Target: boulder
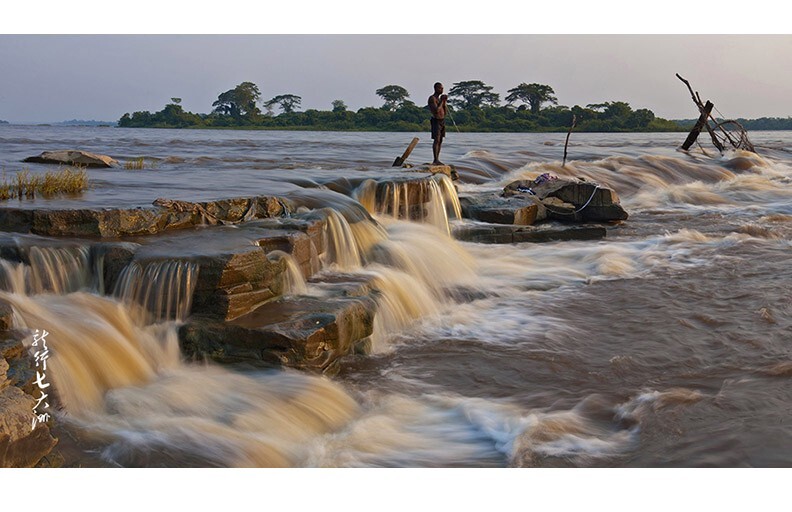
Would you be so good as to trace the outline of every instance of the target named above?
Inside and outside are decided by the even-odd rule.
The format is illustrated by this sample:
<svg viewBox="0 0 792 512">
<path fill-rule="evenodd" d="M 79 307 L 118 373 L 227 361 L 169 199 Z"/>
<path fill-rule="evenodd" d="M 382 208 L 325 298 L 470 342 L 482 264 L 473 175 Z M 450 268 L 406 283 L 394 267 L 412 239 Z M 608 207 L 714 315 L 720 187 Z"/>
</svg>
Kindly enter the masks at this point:
<svg viewBox="0 0 792 512">
<path fill-rule="evenodd" d="M 45 456 L 50 452 L 57 442 L 51 435 L 48 425 L 40 423 L 33 430 L 32 425 L 33 417 L 33 408 L 36 403 L 34 399 L 15 386 L 6 386 L 0 390 L 0 467 L 13 468 L 33 467 Z"/>
<path fill-rule="evenodd" d="M 565 203 L 573 205 L 574 215 L 565 215 L 569 212 L 560 213 L 555 216 L 558 220 L 577 221 L 615 221 L 626 220 L 628 216 L 627 212 L 620 206 L 618 196 L 615 191 L 607 187 L 580 179 L 575 180 L 559 179 L 551 179 L 538 182 L 534 180 L 521 180 L 510 183 L 504 188 L 503 197 L 510 197 L 526 193 L 530 189 L 548 207 L 548 217 L 554 218 L 551 212 L 558 209 L 551 204 L 545 201 L 549 198 L 555 198 Z M 561 209 L 566 210 L 566 206 Z"/>
<path fill-rule="evenodd" d="M 37 156 L 29 157 L 23 160 L 23 162 L 32 163 L 71 165 L 83 167 L 104 168 L 109 168 L 118 166 L 118 162 L 110 157 L 105 155 L 96 154 L 79 150 L 62 150 L 54 151 L 44 152 Z"/>
<path fill-rule="evenodd" d="M 246 362 L 264 366 L 283 365 L 316 372 L 329 373 L 336 371 L 336 362 L 339 357 L 355 352 L 373 332 L 373 323 L 376 305 L 374 299 L 368 296 L 356 297 L 337 296 L 328 298 L 306 297 L 289 297 L 266 303 L 250 313 L 229 322 L 218 322 L 209 318 L 196 316 L 180 328 L 179 335 L 182 352 L 189 356 L 212 359 L 224 363 Z"/>
<path fill-rule="evenodd" d="M 460 196 L 460 201 L 463 217 L 484 222 L 497 224 L 530 225 L 543 220 L 547 217 L 546 208 L 538 198 L 529 194 L 522 194 L 505 197 L 500 197 L 491 193 Z"/>
</svg>

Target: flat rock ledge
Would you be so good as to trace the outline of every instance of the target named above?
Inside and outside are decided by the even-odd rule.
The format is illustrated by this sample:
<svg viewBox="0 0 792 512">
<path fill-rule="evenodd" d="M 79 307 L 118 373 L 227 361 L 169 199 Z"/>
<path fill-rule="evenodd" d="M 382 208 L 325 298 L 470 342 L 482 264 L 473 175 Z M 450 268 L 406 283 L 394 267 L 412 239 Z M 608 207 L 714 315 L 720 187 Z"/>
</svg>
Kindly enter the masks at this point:
<svg viewBox="0 0 792 512">
<path fill-rule="evenodd" d="M 423 164 L 415 166 L 407 164 L 402 167 L 403 170 L 407 172 L 428 173 L 432 175 L 439 174 L 444 174 L 453 180 L 457 180 L 459 176 L 454 165 L 441 165 Z"/>
<path fill-rule="evenodd" d="M 106 155 L 96 154 L 80 150 L 59 150 L 57 151 L 49 151 L 43 152 L 39 155 L 26 158 L 22 162 L 29 163 L 36 163 L 66 165 L 97 168 L 108 168 L 115 167 L 119 165 L 117 161 Z"/>
<path fill-rule="evenodd" d="M 4 231 L 38 234 L 48 236 L 90 237 L 114 238 L 149 234 L 209 224 L 232 224 L 254 219 L 276 217 L 290 213 L 293 209 L 287 199 L 270 196 L 257 196 L 246 198 L 237 198 L 197 203 L 171 202 L 166 206 L 126 209 L 46 209 L 0 208 L 0 228 Z"/>
</svg>

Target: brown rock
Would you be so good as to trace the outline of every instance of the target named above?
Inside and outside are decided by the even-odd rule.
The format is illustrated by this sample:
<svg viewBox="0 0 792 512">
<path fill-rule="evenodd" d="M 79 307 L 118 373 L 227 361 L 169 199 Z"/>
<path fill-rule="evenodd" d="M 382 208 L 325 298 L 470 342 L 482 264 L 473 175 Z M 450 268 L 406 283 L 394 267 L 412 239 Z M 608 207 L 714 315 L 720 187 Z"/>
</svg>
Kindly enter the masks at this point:
<svg viewBox="0 0 792 512">
<path fill-rule="evenodd" d="M 109 156 L 91 153 L 79 150 L 61 150 L 57 151 L 44 152 L 37 156 L 27 158 L 22 162 L 51 164 L 70 165 L 85 167 L 89 167 L 108 168 L 118 166 L 118 162 Z"/>
<path fill-rule="evenodd" d="M 461 196 L 460 201 L 462 208 L 463 217 L 490 223 L 500 224 L 531 225 L 546 218 L 546 210 L 540 199 L 528 194 L 523 194 L 506 197 L 499 197 L 490 193 L 480 194 Z"/>
<path fill-rule="evenodd" d="M 371 297 L 335 297 L 331 298 L 293 297 L 280 299 L 263 305 L 252 312 L 231 322 L 219 322 L 197 316 L 179 330 L 180 342 L 183 352 L 190 355 L 210 358 L 220 362 L 238 362 L 243 361 L 266 365 L 281 364 L 313 371 L 332 373 L 338 358 L 351 353 L 365 345 L 365 339 L 372 334 L 375 302 Z"/>
<path fill-rule="evenodd" d="M 50 434 L 47 424 L 39 424 L 32 430 L 33 412 L 35 400 L 16 387 L 10 386 L 0 390 L 0 467 L 11 468 L 33 467 L 45 456 L 50 452 L 57 442 Z"/>
</svg>

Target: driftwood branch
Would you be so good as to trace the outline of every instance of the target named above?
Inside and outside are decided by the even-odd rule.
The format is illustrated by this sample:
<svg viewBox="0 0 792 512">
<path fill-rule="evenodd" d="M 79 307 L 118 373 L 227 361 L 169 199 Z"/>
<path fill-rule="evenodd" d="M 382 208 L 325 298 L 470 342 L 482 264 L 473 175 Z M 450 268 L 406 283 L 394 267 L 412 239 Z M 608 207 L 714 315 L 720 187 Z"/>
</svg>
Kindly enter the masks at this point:
<svg viewBox="0 0 792 512">
<path fill-rule="evenodd" d="M 676 77 L 685 84 L 691 96 L 699 111 L 699 118 L 681 147 L 686 151 L 695 143 L 702 129 L 706 129 L 714 145 L 722 154 L 725 149 L 725 143 L 728 142 L 732 147 L 749 151 L 754 152 L 754 147 L 748 138 L 746 130 L 740 124 L 735 121 L 725 121 L 719 122 L 711 113 L 715 105 L 708 100 L 704 104 L 699 93 L 693 89 L 688 80 L 684 78 L 677 73 Z M 736 125 L 739 136 L 736 140 L 732 135 L 723 125 L 732 124 Z M 715 133 L 716 129 L 720 131 L 722 139 Z M 711 119 L 714 126 L 710 126 L 709 119 Z"/>
</svg>

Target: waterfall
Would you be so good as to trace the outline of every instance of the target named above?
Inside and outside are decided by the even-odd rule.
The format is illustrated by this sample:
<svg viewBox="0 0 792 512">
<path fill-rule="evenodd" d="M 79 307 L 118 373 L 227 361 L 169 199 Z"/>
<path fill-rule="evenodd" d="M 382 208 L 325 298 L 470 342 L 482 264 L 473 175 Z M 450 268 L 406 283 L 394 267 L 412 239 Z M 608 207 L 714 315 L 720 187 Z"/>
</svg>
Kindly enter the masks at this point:
<svg viewBox="0 0 792 512">
<path fill-rule="evenodd" d="M 29 264 L 15 263 L 4 260 L 0 261 L 0 286 L 4 290 L 23 295 L 46 293 L 64 294 L 84 289 L 100 290 L 101 286 L 101 277 L 95 278 L 88 247 L 34 247 L 27 249 Z M 97 271 L 101 274 L 101 268 Z"/>
<path fill-rule="evenodd" d="M 326 248 L 324 252 L 326 258 L 325 265 L 335 264 L 339 270 L 346 271 L 358 269 L 367 262 L 367 255 L 373 246 L 387 238 L 386 230 L 376 222 L 369 219 L 362 219 L 350 224 L 346 217 L 334 209 L 326 208 L 327 218 L 325 237 Z"/>
<path fill-rule="evenodd" d="M 47 330 L 50 355 L 47 371 L 50 397 L 57 396 L 56 416 L 62 408 L 67 414 L 59 419 L 104 437 L 109 444 L 102 454 L 103 458 L 127 465 L 136 465 L 135 456 L 167 461 L 169 456 L 182 460 L 200 460 L 203 466 L 289 466 L 302 464 L 310 454 L 310 440 L 340 428 L 358 414 L 358 405 L 341 387 L 324 378 L 288 372 L 242 374 L 219 366 L 187 363 L 180 360 L 177 332 L 173 322 L 145 326 L 126 305 L 111 297 L 102 297 L 82 292 L 66 296 L 42 295 L 30 297 L 0 291 L 0 298 L 9 301 L 20 314 L 22 326 Z"/>
<path fill-rule="evenodd" d="M 301 270 L 294 257 L 290 254 L 280 250 L 275 250 L 267 253 L 267 258 L 273 261 L 284 260 L 286 267 L 286 272 L 283 273 L 284 284 L 283 289 L 283 295 L 303 295 L 307 293 L 307 284 Z"/>
<path fill-rule="evenodd" d="M 371 214 L 431 224 L 450 235 L 449 217 L 449 209 L 456 219 L 461 218 L 461 207 L 453 182 L 444 174 L 438 174 L 429 178 L 418 180 L 399 180 L 380 182 L 369 180 L 362 183 L 352 194 Z"/>
<path fill-rule="evenodd" d="M 114 295 L 127 303 L 142 306 L 152 317 L 152 321 L 157 322 L 175 319 L 181 321 L 187 318 L 191 309 L 193 293 L 197 283 L 198 265 L 190 262 L 168 260 L 148 263 L 143 267 L 139 262 L 132 262 L 123 269 L 115 286 Z"/>
<path fill-rule="evenodd" d="M 358 268 L 362 265 L 362 260 L 360 248 L 349 224 L 343 216 L 333 209 L 327 208 L 325 210 L 327 214 L 327 221 L 325 225 L 325 242 L 328 248 L 324 251 L 328 258 L 327 264 L 336 264 L 340 270 L 348 270 Z"/>
</svg>

